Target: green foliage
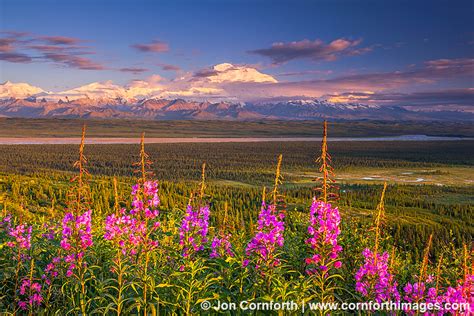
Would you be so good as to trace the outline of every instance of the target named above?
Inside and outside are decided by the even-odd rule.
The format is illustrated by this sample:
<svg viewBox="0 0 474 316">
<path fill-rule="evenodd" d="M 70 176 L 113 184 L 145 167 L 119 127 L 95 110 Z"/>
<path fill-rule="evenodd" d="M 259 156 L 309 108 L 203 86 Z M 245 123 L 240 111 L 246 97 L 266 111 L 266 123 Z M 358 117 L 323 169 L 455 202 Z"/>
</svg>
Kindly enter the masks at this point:
<svg viewBox="0 0 474 316">
<path fill-rule="evenodd" d="M 143 266 L 143 254 L 133 257 L 122 255 L 112 244 L 104 239 L 104 217 L 116 211 L 112 176 L 118 174 L 119 206 L 130 209 L 130 189 L 134 182 L 128 163 L 136 160 L 132 146 L 87 146 L 88 168 L 92 174 L 88 184 L 90 189 L 90 207 L 93 211 L 93 229 L 94 245 L 87 251 L 83 277 L 78 279 L 66 277 L 64 267 L 59 267 L 59 273 L 43 291 L 43 304 L 33 313 L 43 315 L 81 314 L 81 300 L 87 313 L 98 315 L 147 313 L 152 314 L 200 314 L 202 302 L 274 301 L 297 301 L 326 300 L 330 294 L 337 301 L 355 302 L 360 300 L 354 289 L 354 274 L 363 261 L 362 249 L 374 246 L 370 229 L 381 186 L 364 184 L 340 184 L 340 198 L 337 202 L 342 216 L 340 243 L 345 250 L 341 253 L 343 266 L 329 277 L 330 287 L 321 292 L 320 279 L 306 275 L 304 259 L 309 255 L 306 246 L 309 206 L 313 192 L 308 185 L 288 182 L 279 188 L 286 201 L 285 244 L 280 253 L 281 264 L 272 270 L 271 277 L 263 276 L 253 268 L 243 266 L 246 245 L 252 236 L 261 202 L 261 189 L 251 183 L 270 185 L 273 179 L 271 162 L 279 151 L 283 152 L 283 176 L 289 182 L 293 171 L 312 170 L 311 162 L 316 150 L 301 150 L 311 145 L 307 143 L 263 144 L 221 144 L 216 147 L 208 144 L 180 145 L 152 145 L 149 149 L 160 183 L 160 229 L 156 237 L 160 246 L 148 253 L 148 265 Z M 31 272 L 30 263 L 34 257 L 34 280 L 41 280 L 47 265 L 58 254 L 59 238 L 49 239 L 44 237 L 51 227 L 58 234 L 62 228 L 55 226 L 67 210 L 66 202 L 70 186 L 70 164 L 76 158 L 74 146 L 12 146 L 1 147 L 0 166 L 4 166 L 0 179 L 0 219 L 7 213 L 13 213 L 15 221 L 26 222 L 34 226 L 31 249 L 21 257 L 5 244 L 10 236 L 0 226 L 0 314 L 18 313 L 17 298 L 19 281 Z M 442 256 L 440 286 L 453 285 L 462 273 L 462 243 L 470 243 L 474 234 L 472 192 L 471 186 L 393 185 L 388 186 L 385 200 L 386 218 L 380 243 L 380 250 L 392 253 L 394 272 L 400 285 L 410 282 L 420 269 L 420 258 L 429 235 L 434 232 L 433 248 L 429 257 L 428 274 L 437 275 L 437 262 Z M 416 155 L 419 144 L 403 143 L 386 148 L 378 143 L 351 144 L 343 143 L 331 145 L 335 164 L 344 168 L 363 166 L 435 165 L 448 162 L 472 165 L 472 156 L 459 157 L 459 150 L 469 153 L 473 149 L 459 149 L 459 144 L 449 143 L 423 144 L 426 155 Z M 218 232 L 226 213 L 235 257 L 209 259 L 210 243 L 191 260 L 185 261 L 181 254 L 177 232 L 190 194 L 198 185 L 200 163 L 206 159 L 209 170 L 206 194 L 211 199 L 210 237 Z M 394 156 L 401 147 L 404 151 L 398 160 Z M 86 290 L 82 297 L 82 284 Z"/>
</svg>

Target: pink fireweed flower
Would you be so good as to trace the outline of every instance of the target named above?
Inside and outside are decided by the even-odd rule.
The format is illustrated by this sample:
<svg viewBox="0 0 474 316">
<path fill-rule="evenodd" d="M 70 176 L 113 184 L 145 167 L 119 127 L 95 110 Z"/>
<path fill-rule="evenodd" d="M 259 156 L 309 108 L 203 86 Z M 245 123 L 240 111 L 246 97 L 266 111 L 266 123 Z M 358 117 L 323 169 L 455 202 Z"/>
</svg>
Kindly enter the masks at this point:
<svg viewBox="0 0 474 316">
<path fill-rule="evenodd" d="M 40 306 L 43 300 L 41 293 L 42 285 L 36 282 L 32 282 L 28 279 L 24 279 L 20 287 L 20 292 L 19 290 L 20 295 L 24 297 L 24 299 L 19 301 L 18 305 L 22 310 L 26 310 L 28 306 L 35 307 Z"/>
<path fill-rule="evenodd" d="M 23 224 L 15 227 L 10 227 L 9 229 L 8 236 L 13 237 L 13 241 L 9 241 L 5 244 L 10 248 L 18 247 L 22 249 L 30 249 L 31 247 L 31 240 L 32 226 L 27 227 L 27 226 Z"/>
<path fill-rule="evenodd" d="M 88 210 L 83 214 L 76 217 L 71 213 L 67 213 L 63 219 L 62 226 L 62 234 L 61 247 L 65 250 L 71 249 L 71 242 L 79 242 L 75 245 L 79 248 L 84 250 L 92 245 L 91 222 L 91 210 Z"/>
<path fill-rule="evenodd" d="M 121 216 L 117 216 L 114 214 L 107 217 L 105 223 L 105 230 L 104 239 L 112 241 L 119 247 L 124 255 L 128 253 L 131 254 L 136 254 L 138 246 L 142 244 L 144 235 L 146 232 L 145 225 L 137 218 L 125 214 L 125 210 L 121 210 Z"/>
<path fill-rule="evenodd" d="M 356 291 L 362 294 L 366 299 L 373 299 L 379 303 L 386 301 L 400 301 L 400 296 L 397 288 L 397 284 L 392 275 L 388 270 L 388 263 L 389 255 L 385 252 L 381 255 L 375 254 L 369 249 L 365 249 L 363 252 L 365 259 L 364 263 L 357 272 L 355 276 L 356 282 Z"/>
<path fill-rule="evenodd" d="M 180 240 L 179 243 L 183 248 L 183 256 L 186 257 L 190 256 L 192 252 L 198 252 L 204 249 L 204 244 L 208 242 L 207 233 L 208 235 L 208 223 L 210 212 L 208 205 L 201 207 L 196 211 L 194 211 L 191 205 L 188 205 L 186 211 L 186 212 L 179 229 L 179 236 Z"/>
<path fill-rule="evenodd" d="M 8 214 L 0 220 L 0 228 L 10 227 L 11 223 L 11 218 L 12 218 L 11 214 Z"/>
<path fill-rule="evenodd" d="M 75 263 L 78 259 L 81 263 L 84 256 L 84 252 L 93 244 L 92 240 L 91 225 L 91 210 L 87 210 L 83 215 L 75 216 L 71 213 L 65 214 L 62 223 L 62 238 L 60 244 L 62 248 L 66 253 L 63 260 L 69 264 L 66 276 L 73 276 L 73 270 L 77 267 Z"/>
<path fill-rule="evenodd" d="M 228 234 L 221 237 L 215 236 L 213 240 L 212 239 L 210 258 L 216 258 L 229 256 L 233 258 L 234 254 L 232 250 L 232 245 L 230 242 L 230 238 L 231 236 L 232 235 Z"/>
<path fill-rule="evenodd" d="M 462 310 L 458 309 L 456 310 L 452 308 L 444 308 L 443 311 L 445 314 L 458 315 L 471 315 L 474 311 L 474 275 L 467 275 L 467 278 L 463 281 L 465 282 L 459 281 L 456 287 L 448 287 L 444 295 L 440 295 L 442 301 L 446 303 L 450 303 L 450 305 L 444 305 L 447 306 L 452 306 L 455 302 L 459 306 L 462 304 L 467 304 L 467 308 Z"/>
<path fill-rule="evenodd" d="M 266 206 L 265 202 L 263 202 L 257 223 L 257 232 L 247 246 L 246 251 L 247 256 L 256 256 L 256 268 L 258 269 L 260 266 L 265 265 L 269 267 L 277 266 L 280 262 L 278 258 L 276 258 L 276 253 L 277 249 L 283 247 L 284 243 L 284 214 L 277 211 L 275 205 Z"/>
<path fill-rule="evenodd" d="M 403 289 L 405 295 L 403 297 L 406 302 L 413 303 L 424 303 L 439 304 L 441 307 L 443 302 L 443 297 L 438 295 L 437 291 L 435 287 L 429 284 L 433 285 L 434 281 L 433 276 L 429 275 L 425 282 L 416 282 L 412 284 L 408 282 Z M 427 313 L 427 315 L 444 315 L 443 311 L 431 311 L 433 312 Z M 413 315 L 418 312 L 414 310 L 406 309 L 403 311 L 408 315 Z"/>
<path fill-rule="evenodd" d="M 51 262 L 47 264 L 43 274 L 42 278 L 48 286 L 49 285 L 51 284 L 51 281 L 58 277 L 59 273 L 59 266 L 62 258 L 60 257 L 54 257 L 51 261 Z"/>
<path fill-rule="evenodd" d="M 341 220 L 338 208 L 332 208 L 331 204 L 319 201 L 314 197 L 310 210 L 310 223 L 308 227 L 308 233 L 312 236 L 305 241 L 307 242 L 315 253 L 304 261 L 309 265 L 314 264 L 317 268 L 306 271 L 310 274 L 317 272 L 318 268 L 322 271 L 326 271 L 331 267 L 339 268 L 343 265 L 340 261 L 336 261 L 338 255 L 342 248 L 338 243 L 337 239 L 340 233 L 340 229 L 339 227 Z"/>
<path fill-rule="evenodd" d="M 132 215 L 138 214 L 142 215 L 146 218 L 151 219 L 155 218 L 159 216 L 159 211 L 155 208 L 157 208 L 160 202 L 158 195 L 158 183 L 155 181 L 146 181 L 143 185 L 137 184 L 132 187 L 132 208 L 129 213 Z"/>
<path fill-rule="evenodd" d="M 158 185 L 156 181 L 146 181 L 143 185 L 137 184 L 132 187 L 132 208 L 128 215 L 123 208 L 118 215 L 114 214 L 107 217 L 105 221 L 105 230 L 104 239 L 111 241 L 120 249 L 123 255 L 135 255 L 141 250 L 151 250 L 157 248 L 158 242 L 149 237 L 152 233 L 159 229 L 160 223 L 157 219 L 159 212 L 157 208 L 160 202 L 158 195 Z"/>
</svg>

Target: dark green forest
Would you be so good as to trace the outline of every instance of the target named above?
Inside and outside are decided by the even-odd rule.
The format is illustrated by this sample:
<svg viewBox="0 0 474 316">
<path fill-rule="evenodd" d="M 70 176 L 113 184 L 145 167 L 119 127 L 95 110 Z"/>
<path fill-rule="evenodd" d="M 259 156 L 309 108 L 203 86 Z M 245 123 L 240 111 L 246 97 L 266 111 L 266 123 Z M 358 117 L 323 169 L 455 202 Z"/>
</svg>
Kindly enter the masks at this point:
<svg viewBox="0 0 474 316">
<path fill-rule="evenodd" d="M 201 173 L 200 166 L 205 161 L 207 165 L 208 192 L 212 211 L 218 213 L 222 211 L 226 202 L 229 206 L 229 211 L 241 219 L 240 228 L 250 231 L 258 214 L 262 186 L 271 186 L 277 154 L 283 154 L 283 180 L 282 190 L 290 219 L 307 213 L 311 198 L 315 193 L 311 182 L 301 183 L 296 181 L 299 173 L 304 172 L 317 177 L 318 171 L 314 161 L 319 152 L 319 143 L 305 142 L 283 142 L 285 143 L 154 144 L 146 145 L 156 178 L 160 181 L 161 210 L 166 213 L 184 209 L 191 191 L 195 190 Z M 419 259 L 428 236 L 434 232 L 433 254 L 452 242 L 456 246 L 471 240 L 474 233 L 473 215 L 474 203 L 473 186 L 467 185 L 444 186 L 389 183 L 386 198 L 387 217 L 384 221 L 387 230 L 399 248 L 411 253 L 413 261 Z M 77 145 L 6 145 L 0 147 L 0 200 L 1 208 L 27 215 L 60 216 L 66 207 L 65 203 L 74 163 L 77 158 Z M 457 166 L 470 167 L 474 165 L 474 141 L 447 142 L 335 142 L 329 144 L 337 179 L 337 172 L 369 167 L 387 169 L 404 167 L 408 168 Z M 94 211 L 102 216 L 111 213 L 114 201 L 112 176 L 117 176 L 119 181 L 119 196 L 128 197 L 135 176 L 133 164 L 138 158 L 138 145 L 86 145 L 85 153 L 88 158 L 87 168 L 90 173 L 90 184 Z M 338 203 L 347 225 L 362 227 L 373 218 L 373 211 L 382 187 L 381 183 L 368 184 L 340 182 Z"/>
</svg>

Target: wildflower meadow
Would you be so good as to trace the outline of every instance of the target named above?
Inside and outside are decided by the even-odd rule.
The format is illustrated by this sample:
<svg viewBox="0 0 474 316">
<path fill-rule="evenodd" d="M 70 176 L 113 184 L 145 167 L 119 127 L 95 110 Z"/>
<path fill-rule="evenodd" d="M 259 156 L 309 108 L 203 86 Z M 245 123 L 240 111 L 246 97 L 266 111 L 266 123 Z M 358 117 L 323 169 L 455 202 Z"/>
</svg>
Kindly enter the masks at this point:
<svg viewBox="0 0 474 316">
<path fill-rule="evenodd" d="M 339 190 L 327 140 L 327 124 L 324 124 L 323 139 L 319 157 L 315 158 L 315 187 L 303 213 L 287 207 L 283 184 L 284 155 L 275 156 L 275 174 L 272 186 L 262 188 L 258 203 L 261 208 L 247 211 L 257 214 L 250 221 L 230 208 L 231 197 L 220 207 L 209 192 L 205 161 L 201 169 L 201 178 L 183 205 L 174 205 L 172 209 L 162 207 L 161 201 L 167 194 L 160 191 L 160 182 L 151 171 L 152 162 L 146 151 L 144 134 L 137 152 L 135 184 L 125 192 L 118 189 L 117 178 L 113 178 L 114 195 L 106 199 L 90 191 L 88 167 L 95 161 L 86 159 L 85 125 L 75 167 L 77 171 L 67 188 L 64 201 L 56 201 L 62 207 L 53 208 L 49 215 L 24 216 L 29 205 L 23 205 L 23 212 L 4 207 L 0 216 L 0 315 L 112 315 L 267 314 L 327 314 L 448 315 L 471 315 L 474 311 L 474 281 L 471 240 L 460 241 L 461 246 L 449 245 L 433 253 L 433 234 L 424 242 L 421 259 L 414 262 L 408 253 L 398 248 L 387 228 L 384 200 L 389 185 L 385 184 L 372 206 L 371 220 L 363 224 L 346 215 L 344 208 L 338 205 Z M 102 199 L 114 210 L 108 215 L 92 208 L 94 201 Z"/>
</svg>

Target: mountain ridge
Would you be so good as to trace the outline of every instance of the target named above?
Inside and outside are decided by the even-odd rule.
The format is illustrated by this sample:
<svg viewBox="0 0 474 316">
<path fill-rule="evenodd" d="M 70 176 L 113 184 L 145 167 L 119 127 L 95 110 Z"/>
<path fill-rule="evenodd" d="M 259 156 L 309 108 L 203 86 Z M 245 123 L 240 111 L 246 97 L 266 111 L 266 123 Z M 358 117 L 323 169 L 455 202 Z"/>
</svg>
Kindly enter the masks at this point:
<svg viewBox="0 0 474 316">
<path fill-rule="evenodd" d="M 12 83 L 8 81 L 0 86 L 0 117 L 54 118 L 114 118 L 118 119 L 183 120 L 256 120 L 267 119 L 290 120 L 316 120 L 331 119 L 354 120 L 429 120 L 474 121 L 474 113 L 457 111 L 417 111 L 398 106 L 379 105 L 358 103 L 333 103 L 326 100 L 314 99 L 301 99 L 272 102 L 240 102 L 218 101 L 214 102 L 183 99 L 169 99 L 158 97 L 142 97 L 138 94 L 128 93 L 132 90 L 116 85 L 109 81 L 101 83 L 93 83 L 77 88 L 57 93 L 47 92 L 40 88 L 32 86 L 26 83 Z"/>
<path fill-rule="evenodd" d="M 474 114 L 454 111 L 420 112 L 408 110 L 398 106 L 385 106 L 369 105 L 358 103 L 333 103 L 323 100 L 296 100 L 271 103 L 266 102 L 254 103 L 210 102 L 191 101 L 182 99 L 175 99 L 171 100 L 154 98 L 135 100 L 127 100 L 119 97 L 115 98 L 100 98 L 96 99 L 86 98 L 71 100 L 48 101 L 42 98 L 29 97 L 25 99 L 8 98 L 0 100 L 0 117 L 52 118 L 100 118 L 166 120 L 191 120 L 195 119 L 206 120 L 253 120 L 268 119 L 291 120 L 315 120 L 332 119 L 355 120 L 455 120 L 465 121 L 474 120 Z"/>
</svg>

